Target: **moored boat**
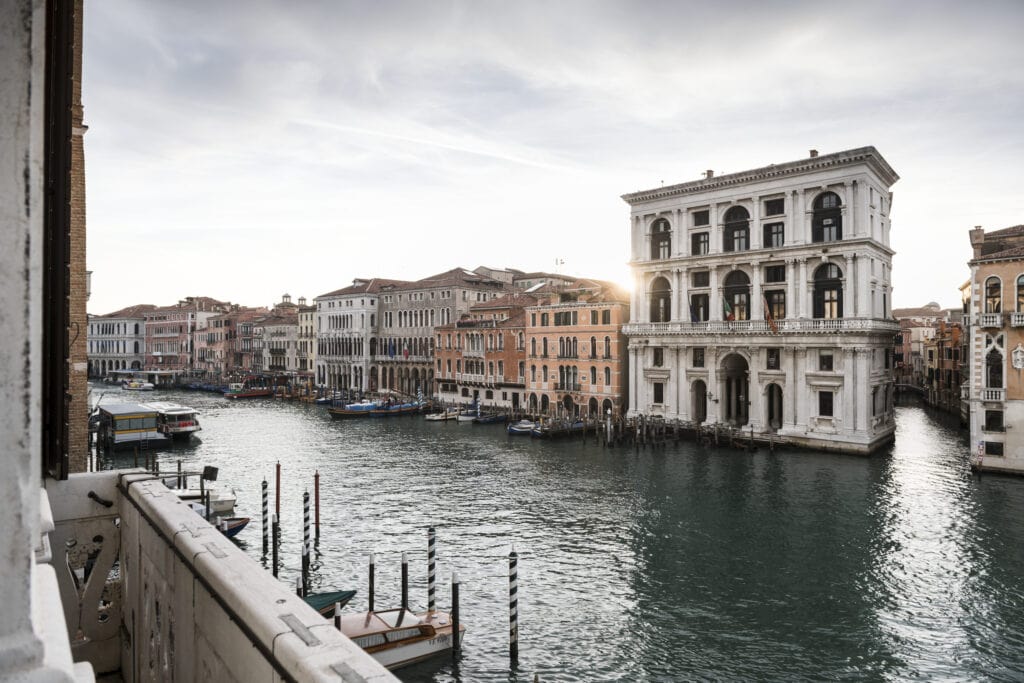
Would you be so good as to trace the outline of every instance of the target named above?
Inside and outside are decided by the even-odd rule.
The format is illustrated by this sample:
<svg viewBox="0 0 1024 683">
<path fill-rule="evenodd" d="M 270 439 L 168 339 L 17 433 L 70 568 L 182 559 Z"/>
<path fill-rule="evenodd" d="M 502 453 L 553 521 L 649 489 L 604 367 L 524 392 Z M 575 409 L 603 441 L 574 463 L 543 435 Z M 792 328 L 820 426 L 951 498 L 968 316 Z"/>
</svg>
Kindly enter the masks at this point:
<svg viewBox="0 0 1024 683">
<path fill-rule="evenodd" d="M 507 414 L 499 412 L 486 412 L 478 415 L 474 418 L 473 422 L 477 424 L 490 424 L 504 422 L 508 420 Z"/>
<path fill-rule="evenodd" d="M 172 439 L 187 440 L 193 434 L 201 430 L 197 416 L 199 412 L 192 408 L 172 402 L 150 402 L 141 405 L 157 410 L 157 431 Z"/>
<path fill-rule="evenodd" d="M 459 413 L 459 408 L 448 408 L 441 411 L 427 414 L 424 420 L 431 421 L 446 421 L 455 420 Z"/>
<path fill-rule="evenodd" d="M 108 449 L 127 448 L 151 448 L 168 443 L 171 439 L 157 430 L 158 412 L 144 404 L 123 403 L 97 406 L 96 432 L 98 445 Z"/>
<path fill-rule="evenodd" d="M 339 591 L 330 591 L 306 595 L 303 599 L 323 616 L 329 618 L 333 618 L 335 610 L 335 606 L 344 607 L 356 594 L 356 590 L 343 590 Z"/>
<path fill-rule="evenodd" d="M 233 491 L 230 492 L 208 487 L 202 489 L 171 489 L 183 501 L 190 504 L 204 504 L 205 494 L 209 494 L 209 505 L 211 513 L 215 514 L 231 512 L 234 508 L 237 499 Z"/>
<path fill-rule="evenodd" d="M 369 412 L 371 417 L 385 417 L 414 414 L 422 412 L 426 405 L 420 401 L 412 401 L 397 403 L 393 402 L 380 404 Z"/>
<path fill-rule="evenodd" d="M 524 435 L 529 436 L 537 425 L 533 420 L 523 419 L 516 422 L 508 424 L 507 431 L 510 435 Z"/>
<path fill-rule="evenodd" d="M 134 380 L 126 380 L 122 382 L 122 389 L 132 391 L 152 391 L 156 388 L 152 383 L 132 379 Z"/>
<path fill-rule="evenodd" d="M 376 409 L 380 404 L 376 401 L 365 400 L 355 403 L 329 407 L 328 411 L 331 416 L 337 418 L 362 417 L 368 417 L 372 411 Z"/>
<path fill-rule="evenodd" d="M 415 663 L 446 652 L 450 652 L 454 643 L 453 625 L 449 613 L 436 611 L 417 614 L 405 609 L 393 609 L 384 611 L 365 612 L 341 616 L 341 631 L 386 668 L 395 669 Z M 460 623 L 458 635 L 460 645 L 466 628 Z"/>
<path fill-rule="evenodd" d="M 261 397 L 273 396 L 273 388 L 264 386 L 251 386 L 241 383 L 232 383 L 224 393 L 225 398 L 230 399 L 237 399 Z"/>
<path fill-rule="evenodd" d="M 573 421 L 558 421 L 538 423 L 536 427 L 531 431 L 531 435 L 536 438 L 559 438 L 582 432 L 585 428 L 585 423 L 581 420 Z"/>
</svg>

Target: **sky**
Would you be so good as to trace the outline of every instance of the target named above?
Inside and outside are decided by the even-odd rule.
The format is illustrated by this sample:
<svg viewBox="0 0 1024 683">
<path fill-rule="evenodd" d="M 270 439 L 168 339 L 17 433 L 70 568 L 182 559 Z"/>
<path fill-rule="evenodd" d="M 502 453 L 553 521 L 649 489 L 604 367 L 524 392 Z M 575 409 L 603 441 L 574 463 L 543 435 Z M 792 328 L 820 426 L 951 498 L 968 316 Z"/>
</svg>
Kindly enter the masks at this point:
<svg viewBox="0 0 1024 683">
<path fill-rule="evenodd" d="M 755 2 L 579 1 L 238 1 L 86 0 L 83 70 L 87 200 L 87 265 L 93 272 L 89 313 L 104 314 L 141 302 L 167 306 L 186 296 L 207 296 L 251 306 L 271 306 L 285 293 L 309 299 L 369 277 L 415 280 L 456 267 L 513 268 L 629 282 L 629 208 L 621 194 L 696 179 L 708 168 L 717 175 L 873 144 L 897 172 L 892 213 L 893 307 L 959 306 L 959 286 L 968 279 L 969 228 L 996 229 L 1024 223 L 1024 2 Z"/>
</svg>

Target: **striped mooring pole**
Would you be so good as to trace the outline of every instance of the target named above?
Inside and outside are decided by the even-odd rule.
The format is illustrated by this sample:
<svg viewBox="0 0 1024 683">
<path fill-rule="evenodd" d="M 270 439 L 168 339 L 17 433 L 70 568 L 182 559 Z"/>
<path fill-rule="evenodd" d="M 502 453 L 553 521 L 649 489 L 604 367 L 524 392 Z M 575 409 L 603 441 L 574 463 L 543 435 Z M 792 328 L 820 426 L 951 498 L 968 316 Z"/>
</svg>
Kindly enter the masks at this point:
<svg viewBox="0 0 1024 683">
<path fill-rule="evenodd" d="M 269 514 L 269 502 L 268 483 L 265 477 L 262 482 L 262 547 L 264 556 L 268 552 L 269 544 L 269 525 L 270 521 Z"/>
<path fill-rule="evenodd" d="M 372 551 L 369 555 L 368 578 L 368 612 L 374 612 L 375 573 L 375 557 Z"/>
<path fill-rule="evenodd" d="M 457 659 L 460 653 L 461 646 L 460 641 L 459 590 L 460 584 L 457 574 L 453 571 L 452 575 L 451 592 L 451 598 L 452 602 L 451 611 L 452 635 L 452 651 L 453 659 Z"/>
<path fill-rule="evenodd" d="M 518 659 L 518 590 L 517 571 L 518 557 L 513 544 L 509 557 L 509 646 L 510 660 L 514 665 Z"/>
<path fill-rule="evenodd" d="M 428 532 L 428 613 L 432 613 L 436 611 L 436 592 L 435 588 L 436 576 L 436 535 L 434 527 L 429 527 Z"/>
<path fill-rule="evenodd" d="M 403 550 L 401 558 L 401 608 L 403 612 L 408 609 L 408 564 L 407 553 Z"/>
<path fill-rule="evenodd" d="M 304 491 L 304 497 L 303 536 L 302 559 L 302 584 L 303 596 L 308 595 L 309 573 L 311 539 L 310 496 L 308 491 Z"/>
</svg>

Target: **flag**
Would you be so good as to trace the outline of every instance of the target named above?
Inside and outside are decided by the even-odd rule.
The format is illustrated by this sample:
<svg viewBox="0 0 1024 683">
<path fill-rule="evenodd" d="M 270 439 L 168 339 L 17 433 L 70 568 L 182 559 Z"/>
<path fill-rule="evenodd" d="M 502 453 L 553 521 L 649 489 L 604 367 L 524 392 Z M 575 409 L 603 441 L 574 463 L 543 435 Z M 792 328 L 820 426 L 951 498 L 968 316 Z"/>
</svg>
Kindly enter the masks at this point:
<svg viewBox="0 0 1024 683">
<path fill-rule="evenodd" d="M 406 343 L 403 348 L 403 357 L 407 359 L 409 356 L 409 348 L 407 343 Z"/>
<path fill-rule="evenodd" d="M 694 306 L 693 302 L 691 301 L 689 306 L 690 310 L 691 323 L 699 323 L 699 317 Z"/>
<path fill-rule="evenodd" d="M 764 308 L 764 317 L 772 331 L 777 334 L 778 332 L 778 328 L 776 323 L 771 313 L 770 307 L 766 298 L 764 296 L 762 297 Z"/>
<path fill-rule="evenodd" d="M 734 321 L 734 316 L 730 305 L 727 299 L 723 299 L 724 309 L 724 316 L 725 320 L 730 321 Z"/>
<path fill-rule="evenodd" d="M 395 355 L 395 344 L 393 338 L 389 343 L 388 355 L 393 358 Z"/>
</svg>

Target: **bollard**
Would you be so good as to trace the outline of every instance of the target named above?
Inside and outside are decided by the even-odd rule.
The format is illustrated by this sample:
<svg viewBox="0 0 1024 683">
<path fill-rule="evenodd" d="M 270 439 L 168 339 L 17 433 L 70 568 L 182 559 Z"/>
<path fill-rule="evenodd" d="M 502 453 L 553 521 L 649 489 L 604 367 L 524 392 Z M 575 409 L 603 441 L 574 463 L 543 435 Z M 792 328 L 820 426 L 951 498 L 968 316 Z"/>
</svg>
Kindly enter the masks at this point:
<svg viewBox="0 0 1024 683">
<path fill-rule="evenodd" d="M 403 550 L 401 561 L 401 609 L 403 612 L 408 609 L 408 566 L 407 553 Z"/>
<path fill-rule="evenodd" d="M 368 612 L 374 612 L 374 597 L 375 579 L 374 575 L 375 571 L 375 560 L 374 553 L 371 552 L 369 556 L 368 583 Z"/>
<path fill-rule="evenodd" d="M 272 518 L 272 573 L 275 578 L 278 578 L 279 542 L 279 521 L 277 515 L 273 513 Z"/>
<path fill-rule="evenodd" d="M 336 601 L 334 608 L 334 625 L 337 630 L 341 630 L 341 603 Z"/>
<path fill-rule="evenodd" d="M 308 590 L 310 556 L 309 555 L 311 546 L 310 535 L 311 530 L 310 523 L 310 499 L 309 492 L 305 490 L 304 495 L 303 539 L 302 556 L 302 583 L 303 595 L 307 594 Z"/>
<path fill-rule="evenodd" d="M 436 610 L 435 576 L 436 545 L 436 536 L 434 527 L 428 528 L 428 613 L 433 614 Z"/>
<path fill-rule="evenodd" d="M 452 575 L 451 594 L 452 604 L 451 611 L 452 633 L 452 651 L 453 659 L 457 659 L 460 652 L 460 636 L 459 605 L 459 581 L 456 573 L 453 571 Z"/>
<path fill-rule="evenodd" d="M 302 598 L 304 595 L 301 577 L 296 576 L 296 593 L 298 597 Z"/>
<path fill-rule="evenodd" d="M 514 666 L 518 659 L 518 592 L 517 569 L 518 557 L 513 544 L 509 557 L 509 648 L 510 660 Z"/>
<path fill-rule="evenodd" d="M 184 488 L 182 480 L 182 463 L 181 459 L 178 459 L 177 464 L 177 487 L 179 490 Z"/>
<path fill-rule="evenodd" d="M 314 476 L 315 514 L 315 536 L 318 541 L 320 537 L 320 476 L 317 469 Z"/>
<path fill-rule="evenodd" d="M 269 538 L 269 514 L 268 491 L 268 483 L 265 478 L 262 482 L 262 547 L 264 555 L 268 552 Z"/>
</svg>

